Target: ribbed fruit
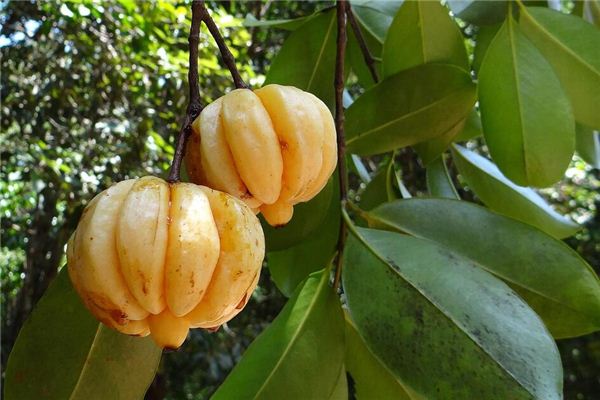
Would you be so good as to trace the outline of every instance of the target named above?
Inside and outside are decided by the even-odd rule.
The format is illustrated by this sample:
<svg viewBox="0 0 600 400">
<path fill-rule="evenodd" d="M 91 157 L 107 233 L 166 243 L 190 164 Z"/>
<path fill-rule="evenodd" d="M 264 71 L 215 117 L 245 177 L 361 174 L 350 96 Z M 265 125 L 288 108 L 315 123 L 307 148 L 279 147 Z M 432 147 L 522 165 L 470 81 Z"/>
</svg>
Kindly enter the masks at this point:
<svg viewBox="0 0 600 400">
<path fill-rule="evenodd" d="M 293 87 L 271 84 L 257 90 L 237 89 L 218 99 L 205 108 L 192 125 L 192 135 L 187 146 L 185 162 L 191 180 L 231 194 L 241 199 L 253 209 L 261 212 L 269 224 L 276 226 L 284 225 L 292 218 L 294 205 L 311 199 L 322 190 L 337 165 L 336 133 L 332 115 L 323 102 L 313 95 Z"/>
<path fill-rule="evenodd" d="M 126 334 L 144 336 L 150 334 L 160 347 L 177 348 L 183 343 L 190 327 L 215 329 L 235 316 L 245 305 L 257 284 L 265 250 L 262 228 L 252 210 L 243 202 L 228 194 L 190 183 L 169 184 L 158 178 L 151 176 L 119 182 L 95 197 L 85 209 L 76 230 L 67 244 L 68 271 L 73 284 L 88 309 L 103 323 Z"/>
</svg>

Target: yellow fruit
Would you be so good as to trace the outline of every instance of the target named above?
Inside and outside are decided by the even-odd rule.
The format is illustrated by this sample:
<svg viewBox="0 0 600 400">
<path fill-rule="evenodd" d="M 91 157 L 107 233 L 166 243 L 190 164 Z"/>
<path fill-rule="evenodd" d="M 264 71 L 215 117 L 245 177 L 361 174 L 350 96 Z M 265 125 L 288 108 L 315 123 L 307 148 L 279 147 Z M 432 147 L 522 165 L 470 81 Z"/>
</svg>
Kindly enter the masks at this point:
<svg viewBox="0 0 600 400">
<path fill-rule="evenodd" d="M 264 257 L 264 238 L 261 226 L 253 211 L 243 202 L 228 194 L 197 185 L 186 183 L 169 184 L 155 176 L 119 182 L 96 196 L 85 209 L 78 226 L 67 245 L 68 271 L 74 286 L 87 308 L 103 323 L 126 334 L 144 336 L 150 334 L 159 346 L 177 348 L 184 341 L 190 327 L 212 328 L 229 320 L 239 312 L 240 299 L 248 299 L 255 287 Z"/>
<path fill-rule="evenodd" d="M 313 95 L 293 87 L 271 84 L 257 90 L 237 89 L 222 97 L 206 107 L 192 125 L 192 135 L 188 143 L 185 160 L 192 181 L 225 191 L 245 201 L 251 208 L 260 210 L 269 224 L 276 226 L 285 225 L 292 217 L 294 204 L 308 201 L 321 191 L 337 165 L 337 152 L 335 128 L 332 116 L 325 104 Z"/>
</svg>

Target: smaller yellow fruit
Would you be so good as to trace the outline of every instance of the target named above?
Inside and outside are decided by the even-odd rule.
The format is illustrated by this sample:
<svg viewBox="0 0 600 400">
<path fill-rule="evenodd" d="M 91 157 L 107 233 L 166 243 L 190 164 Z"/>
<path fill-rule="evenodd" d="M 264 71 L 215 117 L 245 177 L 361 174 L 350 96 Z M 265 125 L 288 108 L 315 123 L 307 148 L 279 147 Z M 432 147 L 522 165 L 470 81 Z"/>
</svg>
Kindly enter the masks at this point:
<svg viewBox="0 0 600 400">
<path fill-rule="evenodd" d="M 150 315 L 148 318 L 148 324 L 150 328 L 151 336 L 158 346 L 168 349 L 176 349 L 180 347 L 186 339 L 189 329 L 189 322 L 183 318 L 175 317 L 167 308 L 163 312 L 157 315 Z"/>
</svg>

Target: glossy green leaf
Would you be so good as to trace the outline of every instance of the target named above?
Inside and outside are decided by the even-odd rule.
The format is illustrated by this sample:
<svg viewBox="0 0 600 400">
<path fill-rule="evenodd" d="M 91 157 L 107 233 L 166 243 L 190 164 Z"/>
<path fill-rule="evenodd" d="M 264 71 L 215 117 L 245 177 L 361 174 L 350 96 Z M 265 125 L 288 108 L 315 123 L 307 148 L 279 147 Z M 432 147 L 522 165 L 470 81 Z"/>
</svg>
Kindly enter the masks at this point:
<svg viewBox="0 0 600 400">
<path fill-rule="evenodd" d="M 473 56 L 473 61 L 472 65 L 475 72 L 479 71 L 481 64 L 489 46 L 495 36 L 502 25 L 503 24 L 494 24 L 480 27 L 477 33 L 476 39 L 476 43 Z"/>
<path fill-rule="evenodd" d="M 453 159 L 460 173 L 468 185 L 473 191 L 488 207 L 497 212 L 532 225 L 557 238 L 564 238 L 572 235 L 581 228 L 569 218 L 558 213 L 533 189 L 516 185 L 504 176 L 491 161 L 461 146 L 454 145 L 452 149 Z"/>
<path fill-rule="evenodd" d="M 330 263 L 336 248 L 339 231 L 340 215 L 339 188 L 336 177 L 333 187 L 334 195 L 331 196 L 329 206 L 321 205 L 327 214 L 324 220 L 313 232 L 311 236 L 291 247 L 278 251 L 267 252 L 267 263 L 272 279 L 283 294 L 288 297 L 292 295 L 298 285 L 311 273 L 322 269 Z"/>
<path fill-rule="evenodd" d="M 494 213 L 482 207 L 466 202 L 447 199 L 410 199 L 385 204 L 363 216 L 371 225 L 399 231 L 436 242 L 456 253 L 469 258 L 482 268 L 502 279 L 521 295 L 542 318 L 554 336 L 560 338 L 583 335 L 600 329 L 600 282 L 591 267 L 574 251 L 564 243 L 526 224 Z"/>
<path fill-rule="evenodd" d="M 361 336 L 373 353 L 403 385 L 424 398 L 453 399 L 562 399 L 562 368 L 556 344 L 537 315 L 505 284 L 470 261 L 433 242 L 391 232 L 357 228 L 358 237 L 350 235 L 344 256 L 343 282 L 350 314 Z"/>
<path fill-rule="evenodd" d="M 300 203 L 294 206 L 294 213 L 292 219 L 285 226 L 279 227 L 272 227 L 261 216 L 260 218 L 265 237 L 267 251 L 273 251 L 285 249 L 296 245 L 303 241 L 316 231 L 328 215 L 328 208 L 332 201 L 333 195 L 335 191 L 333 186 L 337 185 L 337 174 L 334 174 L 327 184 L 319 194 L 309 201 L 304 203 Z"/>
<path fill-rule="evenodd" d="M 476 25 L 488 25 L 501 22 L 506 16 L 508 2 L 503 0 L 499 1 L 462 0 L 448 0 L 449 7 L 455 15 L 459 18 Z"/>
<path fill-rule="evenodd" d="M 390 0 L 352 0 L 350 3 L 356 18 L 363 27 L 382 44 L 395 14 L 402 4 L 402 1 Z"/>
<path fill-rule="evenodd" d="M 82 304 L 70 281 L 67 271 L 64 267 L 47 290 L 22 328 L 9 358 L 5 378 L 4 397 L 8 400 L 69 399 L 73 400 L 112 399 L 142 399 L 154 377 L 162 352 L 149 337 L 142 338 L 123 335 L 99 323 Z"/>
<path fill-rule="evenodd" d="M 600 131 L 596 131 L 581 125 L 577 125 L 576 132 L 576 149 L 580 157 L 594 168 L 600 169 Z"/>
<path fill-rule="evenodd" d="M 275 83 L 294 86 L 314 94 L 331 107 L 334 101 L 334 88 L 332 83 L 334 79 L 335 63 L 336 14 L 334 9 L 322 13 L 303 24 L 289 35 L 278 53 L 273 60 L 266 76 L 265 84 Z"/>
<path fill-rule="evenodd" d="M 520 24 L 524 33 L 533 43 L 553 67 L 573 107 L 573 112 L 577 121 L 588 126 L 600 129 L 600 29 L 585 21 L 580 18 L 549 9 L 535 7 L 529 8 L 521 7 Z"/>
<path fill-rule="evenodd" d="M 520 31 L 514 20 L 510 16 L 496 35 L 489 47 L 480 69 L 479 78 L 479 98 L 484 134 L 491 156 L 505 176 L 519 185 L 543 187 L 548 186 L 561 179 L 574 153 L 575 125 L 569 102 L 558 79 L 549 64 L 535 47 Z"/>
<path fill-rule="evenodd" d="M 212 400 L 249 399 L 325 399 L 334 392 L 344 361 L 344 319 L 339 300 L 335 292 L 329 285 L 329 270 L 311 274 L 296 292 L 273 322 L 248 348 L 239 362 L 214 395 Z"/>
<path fill-rule="evenodd" d="M 360 205 L 362 209 L 369 210 L 381 204 L 398 198 L 395 194 L 392 187 L 392 182 L 393 164 L 391 160 L 379 170 L 360 195 Z"/>
<path fill-rule="evenodd" d="M 426 181 L 428 190 L 432 197 L 437 197 L 455 199 L 460 199 L 455 187 L 449 174 L 445 163 L 443 157 L 440 157 L 432 163 L 427 166 L 426 171 Z"/>
<path fill-rule="evenodd" d="M 430 1 L 405 1 L 398 11 L 388 31 L 383 47 L 383 71 L 385 77 L 391 76 L 403 70 L 427 63 L 438 63 L 453 64 L 468 70 L 469 64 L 462 35 L 458 27 L 449 14 L 449 10 L 438 2 Z"/>
<path fill-rule="evenodd" d="M 471 111 L 476 99 L 475 87 L 468 73 L 455 66 L 438 64 L 426 64 L 399 73 L 384 80 L 364 93 L 347 109 L 345 123 L 348 151 L 362 155 L 378 154 L 418 143 L 442 135 L 464 118 Z"/>
<path fill-rule="evenodd" d="M 361 337 L 353 323 L 347 317 L 346 322 L 346 367 L 354 382 L 354 386 L 357 400 L 367 400 L 371 399 L 386 400 L 411 400 L 401 383 L 373 353 L 368 348 Z"/>
</svg>

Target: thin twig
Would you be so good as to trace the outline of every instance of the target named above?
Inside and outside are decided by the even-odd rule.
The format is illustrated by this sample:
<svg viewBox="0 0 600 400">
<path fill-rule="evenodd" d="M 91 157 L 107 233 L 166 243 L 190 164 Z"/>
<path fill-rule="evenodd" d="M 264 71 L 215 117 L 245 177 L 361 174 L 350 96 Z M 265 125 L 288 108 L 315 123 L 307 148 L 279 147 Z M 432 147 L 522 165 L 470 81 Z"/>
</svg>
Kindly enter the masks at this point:
<svg viewBox="0 0 600 400">
<path fill-rule="evenodd" d="M 202 105 L 200 100 L 198 62 L 198 51 L 200 26 L 202 19 L 202 9 L 204 8 L 202 1 L 196 0 L 192 2 L 192 21 L 188 38 L 189 52 L 189 68 L 188 73 L 189 101 L 184 120 L 177 139 L 176 147 L 169 174 L 167 180 L 170 184 L 180 181 L 180 172 L 182 160 L 185 153 L 185 148 L 187 140 L 191 133 L 191 124 L 200 113 L 202 109 Z"/>
<path fill-rule="evenodd" d="M 236 66 L 235 60 L 233 56 L 220 33 L 219 29 L 205 6 L 204 1 L 200 1 L 201 4 L 202 20 L 206 25 L 211 35 L 217 44 L 223 60 L 230 72 L 236 88 L 249 88 L 243 80 Z"/>
<path fill-rule="evenodd" d="M 340 191 L 340 198 L 342 207 L 345 207 L 348 189 L 345 153 L 344 116 L 343 102 L 344 78 L 344 63 L 347 40 L 346 27 L 346 12 L 348 4 L 346 0 L 338 0 L 336 5 L 337 17 L 337 46 L 336 57 L 335 78 L 334 82 L 335 90 L 335 124 L 337 135 L 338 159 L 338 167 Z M 337 248 L 337 256 L 335 274 L 333 285 L 336 289 L 340 282 L 342 266 L 342 254 L 345 244 L 347 233 L 346 223 L 342 220 L 340 223 L 340 227 Z"/>
<path fill-rule="evenodd" d="M 355 36 L 357 40 L 363 56 L 363 58 L 371 74 L 372 78 L 375 83 L 379 82 L 378 74 L 376 68 L 374 59 L 371 54 L 361 30 L 360 26 L 356 20 L 350 4 L 348 4 L 346 8 L 346 12 L 348 20 L 353 30 Z"/>
</svg>

